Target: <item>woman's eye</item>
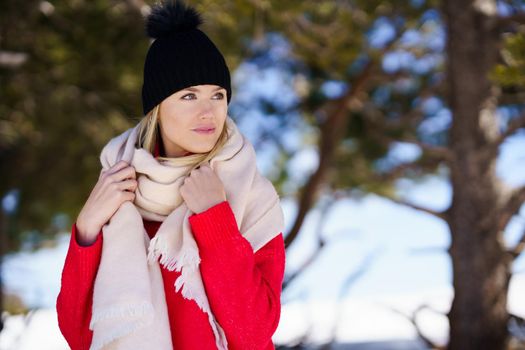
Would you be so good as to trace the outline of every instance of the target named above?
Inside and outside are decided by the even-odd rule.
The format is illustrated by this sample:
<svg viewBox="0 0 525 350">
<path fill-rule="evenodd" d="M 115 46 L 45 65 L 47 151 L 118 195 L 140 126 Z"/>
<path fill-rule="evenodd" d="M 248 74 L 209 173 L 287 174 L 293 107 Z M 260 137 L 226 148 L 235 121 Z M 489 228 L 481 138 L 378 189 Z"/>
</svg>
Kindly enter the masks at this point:
<svg viewBox="0 0 525 350">
<path fill-rule="evenodd" d="M 182 95 L 182 99 L 186 100 L 190 100 L 190 98 L 186 98 L 186 97 L 191 96 L 196 96 L 192 93 L 188 94 L 187 94 L 183 96 Z"/>
<path fill-rule="evenodd" d="M 181 97 L 181 99 L 186 100 L 190 100 L 194 98 L 196 94 L 190 93 Z M 220 96 L 217 98 L 214 99 L 222 99 L 224 98 L 224 94 L 222 93 L 218 93 L 214 96 Z M 187 98 L 187 97 L 191 97 L 192 98 Z"/>
</svg>

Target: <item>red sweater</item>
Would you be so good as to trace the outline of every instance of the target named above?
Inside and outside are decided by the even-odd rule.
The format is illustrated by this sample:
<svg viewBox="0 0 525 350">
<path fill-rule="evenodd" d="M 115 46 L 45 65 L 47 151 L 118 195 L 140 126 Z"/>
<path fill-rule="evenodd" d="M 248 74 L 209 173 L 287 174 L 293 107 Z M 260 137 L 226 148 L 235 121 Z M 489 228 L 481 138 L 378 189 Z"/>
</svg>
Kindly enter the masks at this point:
<svg viewBox="0 0 525 350">
<path fill-rule="evenodd" d="M 232 210 L 228 202 L 224 201 L 200 213 L 191 215 L 189 219 L 193 234 L 198 245 L 201 259 L 200 269 L 208 299 L 214 315 L 225 332 L 229 345 L 229 349 L 275 349 L 271 339 L 278 325 L 280 317 L 280 300 L 285 261 L 285 253 L 282 232 L 255 253 L 250 244 L 240 233 Z M 94 244 L 86 247 L 79 245 L 76 239 L 76 223 L 73 223 L 70 243 L 62 273 L 61 286 L 56 305 L 60 330 L 73 350 L 87 350 L 91 343 L 92 331 L 88 328 L 91 316 L 93 286 L 100 260 L 103 240 L 100 232 Z M 193 300 L 184 299 L 180 293 L 175 293 L 174 282 L 180 273 L 168 270 L 161 266 L 173 344 L 176 350 L 192 349 L 216 349 L 214 336 L 206 315 Z M 144 226 L 149 236 L 153 238 L 161 222 L 144 220 Z"/>
</svg>

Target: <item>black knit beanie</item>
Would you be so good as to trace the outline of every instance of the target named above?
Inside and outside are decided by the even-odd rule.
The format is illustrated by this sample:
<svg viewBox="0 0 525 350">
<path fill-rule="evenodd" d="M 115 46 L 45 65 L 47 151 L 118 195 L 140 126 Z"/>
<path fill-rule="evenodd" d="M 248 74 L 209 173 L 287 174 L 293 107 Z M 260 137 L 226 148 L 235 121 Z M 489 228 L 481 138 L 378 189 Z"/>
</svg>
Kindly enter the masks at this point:
<svg viewBox="0 0 525 350">
<path fill-rule="evenodd" d="M 199 13 L 193 8 L 186 5 L 180 0 L 165 0 L 153 7 L 146 20 L 145 27 L 146 34 L 151 38 L 155 39 L 150 46 L 145 59 L 142 92 L 143 111 L 145 115 L 158 104 L 172 94 L 180 90 L 193 85 L 210 84 L 221 86 L 227 90 L 227 104 L 231 98 L 230 73 L 224 58 L 222 54 L 206 34 L 197 28 L 203 21 Z"/>
</svg>

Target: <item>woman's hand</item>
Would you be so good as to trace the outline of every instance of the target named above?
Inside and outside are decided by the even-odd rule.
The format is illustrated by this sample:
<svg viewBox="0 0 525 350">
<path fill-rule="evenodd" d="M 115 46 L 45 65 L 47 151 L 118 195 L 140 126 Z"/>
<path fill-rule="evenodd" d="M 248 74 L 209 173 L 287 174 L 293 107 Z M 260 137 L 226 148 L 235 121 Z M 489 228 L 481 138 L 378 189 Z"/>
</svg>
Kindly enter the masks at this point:
<svg viewBox="0 0 525 350">
<path fill-rule="evenodd" d="M 110 168 L 106 170 L 102 170 L 98 180 L 80 213 L 76 221 L 78 232 L 78 240 L 81 245 L 89 245 L 93 243 L 104 224 L 110 219 L 124 201 L 133 201 L 135 198 L 135 191 L 137 187 L 135 168 L 124 161 L 120 161 Z"/>
<path fill-rule="evenodd" d="M 180 193 L 189 209 L 196 214 L 200 213 L 215 205 L 220 203 L 226 200 L 226 196 L 223 184 L 219 177 L 215 173 L 211 167 L 206 163 L 195 169 L 186 177 L 180 189 Z"/>
</svg>

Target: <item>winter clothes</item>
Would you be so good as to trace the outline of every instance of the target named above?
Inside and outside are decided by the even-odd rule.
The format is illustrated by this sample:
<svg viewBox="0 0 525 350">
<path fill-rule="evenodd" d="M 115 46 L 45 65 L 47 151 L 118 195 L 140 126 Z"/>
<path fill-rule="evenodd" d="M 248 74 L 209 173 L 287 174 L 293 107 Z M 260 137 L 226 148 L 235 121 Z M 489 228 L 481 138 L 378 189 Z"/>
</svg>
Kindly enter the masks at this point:
<svg viewBox="0 0 525 350">
<path fill-rule="evenodd" d="M 225 201 L 199 214 L 193 214 L 190 218 L 191 227 L 199 248 L 201 257 L 200 270 L 210 305 L 218 321 L 224 329 L 228 342 L 229 349 L 247 350 L 252 349 L 270 350 L 275 348 L 271 339 L 279 323 L 281 306 L 280 299 L 285 262 L 284 243 L 282 234 L 278 235 L 255 253 L 248 242 L 239 232 L 229 203 Z M 80 246 L 76 239 L 76 225 L 73 223 L 70 244 L 62 274 L 62 285 L 57 300 L 57 308 L 59 327 L 72 350 L 88 350 L 91 343 L 92 333 L 88 326 L 91 318 L 93 286 L 100 260 L 103 243 L 102 231 L 94 244 L 88 247 Z M 180 276 L 180 272 L 167 270 L 162 265 L 161 269 L 170 325 L 173 348 L 179 350 L 198 350 L 216 349 L 214 335 L 206 315 L 193 300 L 186 299 L 173 289 L 174 281 Z M 144 225 L 150 238 L 154 236 L 160 224 L 159 222 L 144 220 Z"/>
<path fill-rule="evenodd" d="M 198 246 L 193 237 L 188 217 L 193 213 L 183 200 L 179 189 L 192 167 L 190 159 L 200 155 L 173 158 L 167 163 L 158 161 L 153 155 L 143 148 L 136 148 L 139 124 L 109 141 L 103 149 L 100 157 L 103 169 L 107 170 L 123 159 L 135 167 L 138 185 L 134 202 L 127 201 L 122 204 L 103 228 L 104 246 L 93 292 L 93 310 L 90 328 L 94 331 L 91 350 L 108 349 L 138 349 L 149 347 L 156 349 L 172 349 L 170 330 L 159 262 L 169 270 L 181 271 L 181 275 L 175 282 L 174 288 L 177 293 L 180 289 L 185 298 L 194 300 L 207 315 L 216 339 L 217 349 L 224 350 L 228 349 L 226 336 L 210 307 L 199 269 L 200 258 Z M 258 172 L 253 146 L 240 132 L 232 119 L 227 117 L 225 127 L 229 129 L 227 141 L 209 162 L 211 168 L 223 183 L 225 192 L 241 233 L 250 244 L 254 252 L 284 230 L 284 219 L 277 192 L 271 183 Z M 143 226 L 142 218 L 162 222 L 154 238 L 150 240 Z"/>
<path fill-rule="evenodd" d="M 210 310 L 225 336 L 228 349 L 274 349 L 271 339 L 280 317 L 280 298 L 285 259 L 282 231 L 266 235 L 267 239 L 257 248 L 244 233 L 243 227 L 244 217 L 236 214 L 235 206 L 240 203 L 231 201 L 228 195 L 228 200 L 211 207 L 204 212 L 187 216 L 192 239 L 198 248 L 200 262 L 197 266 Z M 76 224 L 73 224 L 70 245 L 62 274 L 62 285 L 57 301 L 58 321 L 62 332 L 72 349 L 87 349 L 92 345 L 93 333 L 89 326 L 92 321 L 93 293 L 104 250 L 108 246 L 107 238 L 115 238 L 101 230 L 94 244 L 88 247 L 79 246 L 76 239 Z M 169 269 L 160 264 L 161 288 L 169 322 L 171 346 L 175 349 L 216 349 L 219 345 L 208 315 L 193 298 L 184 297 L 183 289 L 175 290 L 176 281 L 182 276 L 180 271 Z M 142 216 L 141 221 L 146 233 L 145 242 L 158 237 L 163 221 Z M 267 203 L 259 201 L 250 207 L 252 212 L 271 207 Z M 123 256 L 128 265 L 133 265 L 137 260 L 135 255 Z M 121 347 L 123 349 L 140 348 L 140 337 L 135 346 Z M 130 270 L 128 274 L 137 275 L 137 270 Z M 158 156 L 159 148 L 157 144 L 154 156 Z M 122 276 L 112 275 L 116 279 Z"/>
</svg>

